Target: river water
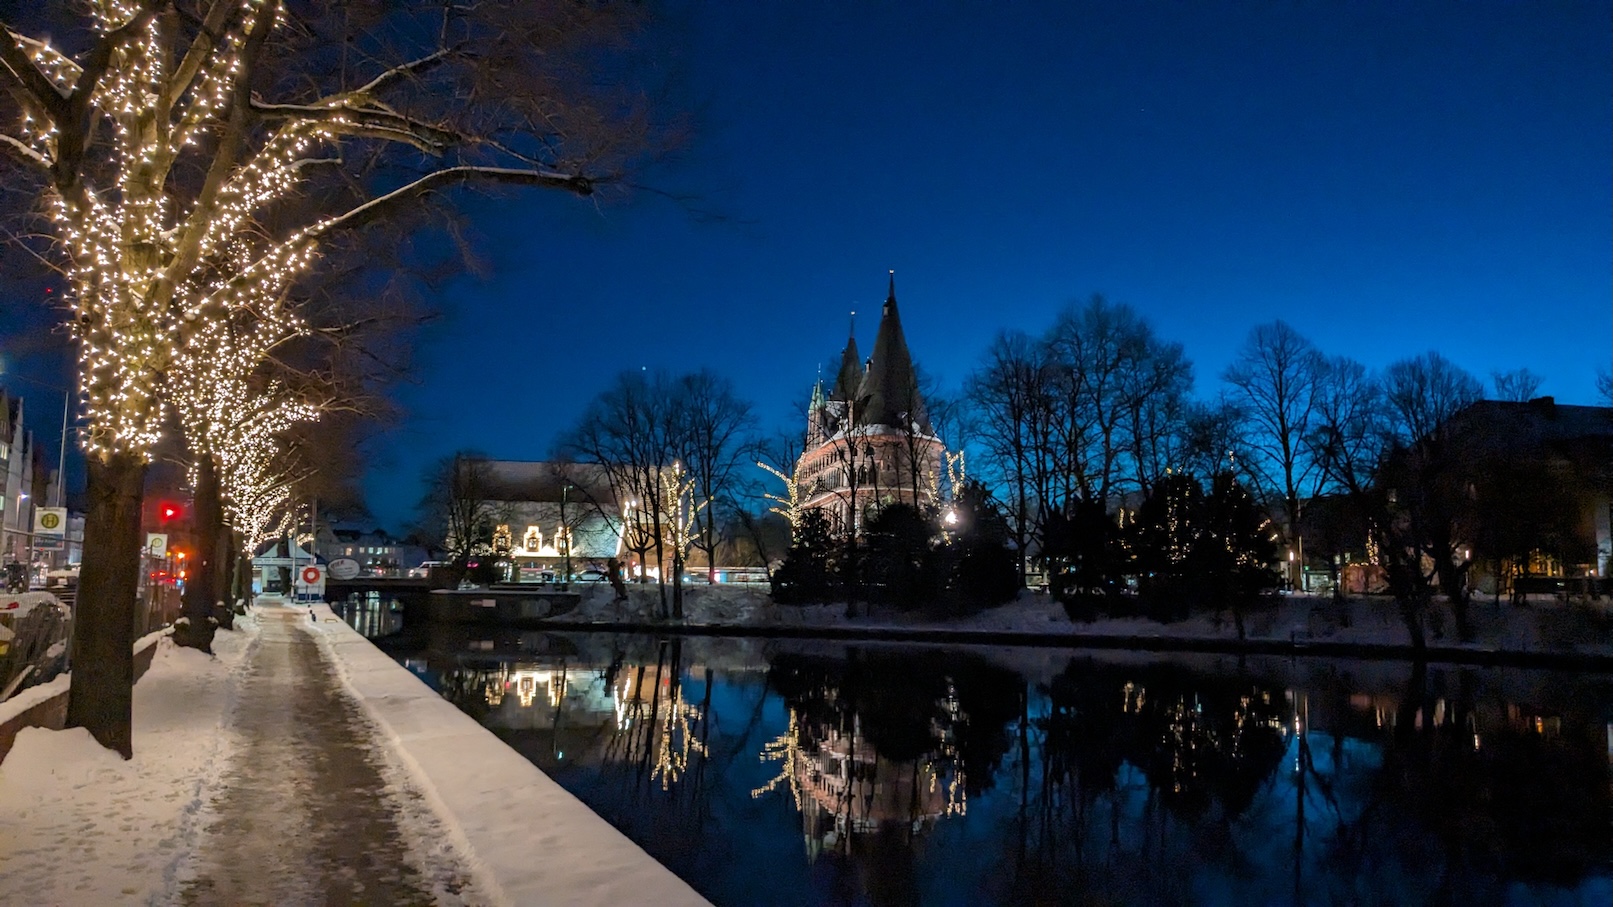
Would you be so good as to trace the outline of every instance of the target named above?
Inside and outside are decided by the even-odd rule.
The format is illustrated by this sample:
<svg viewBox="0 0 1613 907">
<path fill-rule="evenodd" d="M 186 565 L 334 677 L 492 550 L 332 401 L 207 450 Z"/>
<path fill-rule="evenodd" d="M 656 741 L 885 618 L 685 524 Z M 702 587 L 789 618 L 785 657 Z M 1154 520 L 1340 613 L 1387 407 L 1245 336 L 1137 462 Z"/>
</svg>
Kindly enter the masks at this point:
<svg viewBox="0 0 1613 907">
<path fill-rule="evenodd" d="M 394 656 L 718 905 L 829 904 L 1613 904 L 1613 676 L 1393 662 L 1233 657 L 1001 647 L 910 647 L 818 641 L 430 629 L 380 639 Z M 396 630 L 396 619 L 373 607 L 349 609 L 349 620 L 373 637 Z"/>
</svg>

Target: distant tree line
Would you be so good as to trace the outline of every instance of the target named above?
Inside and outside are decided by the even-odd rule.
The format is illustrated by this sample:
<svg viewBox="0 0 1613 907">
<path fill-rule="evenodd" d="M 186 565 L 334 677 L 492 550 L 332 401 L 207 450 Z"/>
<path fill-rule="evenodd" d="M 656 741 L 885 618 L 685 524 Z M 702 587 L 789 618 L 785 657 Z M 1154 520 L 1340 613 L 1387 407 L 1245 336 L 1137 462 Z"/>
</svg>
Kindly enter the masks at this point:
<svg viewBox="0 0 1613 907">
<path fill-rule="evenodd" d="M 1010 330 L 999 334 L 965 384 L 970 439 L 980 455 L 976 468 L 999 488 L 1021 577 L 1040 570 L 1065 600 L 1111 598 L 1122 574 L 1147 598 L 1151 588 L 1183 606 L 1204 597 L 1242 600 L 1257 577 L 1240 573 L 1253 559 L 1290 565 L 1281 582 L 1297 586 L 1308 559 L 1337 564 L 1371 551 L 1416 643 L 1421 646 L 1433 590 L 1446 595 L 1460 634 L 1467 635 L 1468 569 L 1478 556 L 1500 561 L 1542 551 L 1564 558 L 1583 557 L 1584 540 L 1571 525 L 1579 516 L 1541 464 L 1513 458 L 1503 469 L 1468 456 L 1472 437 L 1452 438 L 1452 418 L 1485 395 L 1479 380 L 1434 351 L 1396 362 L 1376 374 L 1347 357 L 1326 355 L 1282 320 L 1255 327 L 1222 377 L 1225 383 L 1213 401 L 1192 398 L 1193 372 L 1178 343 L 1165 342 L 1131 307 L 1096 298 L 1064 310 L 1041 337 Z M 1542 379 L 1521 369 L 1492 375 L 1496 398 L 1520 402 L 1533 398 Z M 1235 519 L 1238 524 L 1236 551 L 1193 554 L 1195 543 L 1215 520 Z M 1158 525 L 1162 512 L 1195 515 L 1166 532 Z M 1214 477 L 1208 494 L 1188 477 Z M 1269 531 L 1253 532 L 1254 519 L 1270 522 Z"/>
<path fill-rule="evenodd" d="M 1468 634 L 1469 569 L 1481 557 L 1509 570 L 1542 553 L 1570 562 L 1588 557 L 1569 483 L 1527 458 L 1481 460 L 1466 455 L 1476 441 L 1472 425 L 1456 439 L 1453 418 L 1485 395 L 1480 381 L 1434 351 L 1396 362 L 1377 373 L 1346 357 L 1326 354 L 1282 320 L 1253 328 L 1210 400 L 1194 396 L 1194 372 L 1181 344 L 1166 340 L 1132 307 L 1097 297 L 1062 311 L 1043 335 L 1002 331 L 964 381 L 960 400 L 944 401 L 931 385 L 923 394 L 950 446 L 969 451 L 972 478 L 921 506 L 887 503 L 870 505 L 855 543 L 839 537 L 823 515 L 800 509 L 794 473 L 802 435 L 794 426 L 768 440 L 759 435 L 752 405 L 715 372 L 624 372 L 596 397 L 558 447 L 558 457 L 605 470 L 624 521 L 624 544 L 640 565 L 658 565 L 664 614 L 682 616 L 680 577 L 693 561 L 712 571 L 723 559 L 772 565 L 776 600 L 864 602 L 959 613 L 1006 600 L 1030 580 L 1045 583 L 1076 620 L 1131 613 L 1174 621 L 1195 612 L 1230 613 L 1241 634 L 1245 612 L 1277 588 L 1301 586 L 1306 563 L 1327 565 L 1337 592 L 1343 564 L 1370 561 L 1384 590 L 1393 593 L 1413 642 L 1422 645 L 1436 591 L 1444 595 L 1460 635 Z M 1539 391 L 1540 376 L 1521 369 L 1492 375 L 1494 398 L 1524 403 Z"/>
</svg>

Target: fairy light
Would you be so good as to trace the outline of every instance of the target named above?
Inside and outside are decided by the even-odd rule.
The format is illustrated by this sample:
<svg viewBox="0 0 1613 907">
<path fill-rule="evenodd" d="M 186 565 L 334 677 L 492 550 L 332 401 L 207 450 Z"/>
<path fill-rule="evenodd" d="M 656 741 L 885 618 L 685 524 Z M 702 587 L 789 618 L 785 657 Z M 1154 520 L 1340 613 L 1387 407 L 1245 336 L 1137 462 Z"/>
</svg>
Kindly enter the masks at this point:
<svg viewBox="0 0 1613 907">
<path fill-rule="evenodd" d="M 766 742 L 758 758 L 761 763 L 779 762 L 779 773 L 762 785 L 752 790 L 750 794 L 752 799 L 758 799 L 785 784 L 789 787 L 792 799 L 797 809 L 801 809 L 804 799 L 800 778 L 803 765 L 800 744 L 799 716 L 792 706 L 788 711 L 788 725 L 785 731 L 775 739 Z"/>
<path fill-rule="evenodd" d="M 661 500 L 671 507 L 666 515 L 667 541 L 670 547 L 681 555 L 686 555 L 696 534 L 698 513 L 709 504 L 711 500 L 695 501 L 696 481 L 692 474 L 686 474 L 679 462 L 670 467 L 660 471 Z"/>
<path fill-rule="evenodd" d="M 782 496 L 764 492 L 764 498 L 774 503 L 768 510 L 783 517 L 790 527 L 793 535 L 800 525 L 802 508 L 802 503 L 799 491 L 799 485 L 795 478 L 768 464 L 758 461 L 757 466 L 778 478 L 785 485 L 785 494 Z"/>
<path fill-rule="evenodd" d="M 324 234 L 375 217 L 379 205 L 401 203 L 443 171 L 507 181 L 523 175 L 585 194 L 592 184 L 568 167 L 545 164 L 415 117 L 386 92 L 412 83 L 424 64 L 453 55 L 447 47 L 374 74 L 369 80 L 322 97 L 283 103 L 252 97 L 251 57 L 275 31 L 294 27 L 282 0 L 227 0 L 207 6 L 207 26 L 194 27 L 137 0 L 93 0 L 81 5 L 89 31 L 103 43 L 74 57 L 48 41 L 7 31 L 1 38 L 37 72 L 38 89 L 16 91 L 7 142 L 46 185 L 40 202 L 63 256 L 69 329 L 78 345 L 82 448 L 93 458 L 129 455 L 148 461 L 171 416 L 218 458 L 228 495 L 244 500 L 286 478 L 262 464 L 284 454 L 272 437 L 313 416 L 256 376 L 263 352 L 304 330 L 285 298 L 316 262 Z M 349 141 L 410 147 L 430 159 L 425 172 L 354 207 L 273 228 L 269 214 L 282 218 L 314 168 L 343 163 L 342 144 Z M 252 503 L 253 519 L 273 522 L 285 504 Z M 237 115 L 246 104 L 255 107 L 252 127 L 241 133 Z M 178 173 L 207 173 L 202 180 L 176 179 Z M 65 129 L 75 148 L 60 147 Z M 75 122 L 57 121 L 68 109 Z"/>
<path fill-rule="evenodd" d="M 667 791 L 687 771 L 692 755 L 708 756 L 707 746 L 694 734 L 694 727 L 704 719 L 701 708 L 683 700 L 683 692 L 680 685 L 675 695 L 667 707 L 667 713 L 659 728 L 656 761 L 651 774 L 651 780 L 660 780 L 662 790 Z"/>
</svg>

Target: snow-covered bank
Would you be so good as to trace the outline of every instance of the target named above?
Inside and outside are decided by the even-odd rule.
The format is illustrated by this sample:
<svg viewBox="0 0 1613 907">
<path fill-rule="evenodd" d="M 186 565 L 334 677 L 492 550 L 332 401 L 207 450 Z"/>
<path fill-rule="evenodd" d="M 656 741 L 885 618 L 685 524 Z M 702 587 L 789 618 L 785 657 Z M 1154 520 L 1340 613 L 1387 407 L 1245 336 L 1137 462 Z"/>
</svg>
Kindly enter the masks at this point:
<svg viewBox="0 0 1613 907">
<path fill-rule="evenodd" d="M 238 632 L 219 633 L 214 645 L 216 657 L 176 646 L 166 638 L 157 640 L 153 660 L 134 692 L 133 759 L 127 761 L 98 745 L 85 730 L 22 729 L 0 769 L 0 837 L 8 851 L 0 866 L 0 892 L 30 904 L 168 903 L 173 900 L 176 873 L 194 841 L 208 781 L 227 760 L 233 743 L 223 729 L 237 673 L 255 639 L 256 625 L 250 617 L 237 622 Z M 63 678 L 22 695 L 45 698 Z"/>
<path fill-rule="evenodd" d="M 444 823 L 457 849 L 468 856 L 480 887 L 500 902 L 515 905 L 613 905 L 652 901 L 664 907 L 706 904 L 696 892 L 491 733 L 443 699 L 323 606 L 315 607 L 318 633 L 350 688 L 387 736 L 386 747 L 411 770 L 412 780 Z"/>
<path fill-rule="evenodd" d="M 1062 606 L 1049 595 L 1024 591 L 1015 601 L 965 617 L 943 619 L 858 604 L 855 617 L 848 618 L 845 604 L 773 605 L 763 586 L 692 585 L 685 590 L 685 631 L 822 632 L 826 635 L 934 636 L 967 643 L 969 635 L 1000 643 L 1080 645 L 1190 646 L 1236 648 L 1243 645 L 1331 651 L 1336 654 L 1381 652 L 1398 657 L 1410 649 L 1412 643 L 1393 600 L 1366 596 L 1339 603 L 1321 596 L 1282 595 L 1245 613 L 1245 637 L 1240 640 L 1231 614 L 1199 615 L 1180 622 L 1164 623 L 1141 617 L 1106 617 L 1088 621 L 1071 621 Z M 1449 657 L 1555 657 L 1585 661 L 1613 660 L 1613 603 L 1568 603 L 1539 596 L 1522 606 L 1476 598 L 1470 606 L 1471 640 L 1459 641 L 1448 607 L 1441 602 L 1431 609 L 1425 622 L 1426 641 L 1433 653 Z M 555 623 L 600 628 L 665 626 L 657 617 L 660 596 L 654 586 L 630 587 L 628 602 L 616 602 L 609 588 L 585 588 L 580 606 Z"/>
<path fill-rule="evenodd" d="M 60 729 L 65 722 L 70 676 L 62 674 L 45 683 L 27 688 L 0 703 L 0 763 L 6 758 L 18 733 L 26 728 Z M 135 680 L 139 681 L 151 664 L 160 640 L 169 634 L 165 628 L 137 639 L 133 645 Z"/>
</svg>

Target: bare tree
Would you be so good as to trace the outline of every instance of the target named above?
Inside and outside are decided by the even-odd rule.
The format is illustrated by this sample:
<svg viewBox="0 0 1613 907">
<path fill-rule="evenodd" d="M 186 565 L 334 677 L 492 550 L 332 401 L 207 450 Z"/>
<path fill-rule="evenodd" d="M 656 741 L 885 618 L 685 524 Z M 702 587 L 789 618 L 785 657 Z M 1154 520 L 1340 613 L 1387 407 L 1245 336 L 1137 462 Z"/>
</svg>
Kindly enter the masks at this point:
<svg viewBox="0 0 1613 907">
<path fill-rule="evenodd" d="M 691 544 L 706 555 L 708 583 L 716 583 L 715 552 L 720 541 L 719 526 L 726 509 L 717 503 L 730 500 L 730 485 L 735 482 L 740 468 L 750 460 L 750 436 L 756 422 L 751 404 L 738 396 L 731 381 L 706 369 L 679 377 L 676 388 L 678 425 L 673 432 L 679 437 L 684 467 L 691 481 L 695 500 L 705 503 L 694 514 L 695 523 Z"/>
<path fill-rule="evenodd" d="M 1385 483 L 1396 491 L 1396 518 L 1406 528 L 1407 540 L 1432 568 L 1425 580 L 1435 580 L 1453 608 L 1459 633 L 1465 638 L 1469 633 L 1467 614 L 1468 597 L 1466 580 L 1470 554 L 1462 543 L 1462 522 L 1472 510 L 1463 453 L 1456 449 L 1450 432 L 1452 417 L 1482 397 L 1482 386 L 1477 379 L 1434 351 L 1389 365 L 1384 376 L 1384 396 L 1395 448 L 1386 465 Z"/>
<path fill-rule="evenodd" d="M 1010 504 L 1010 524 L 1022 585 L 1028 570 L 1028 555 L 1033 543 L 1041 549 L 1047 503 L 1052 413 L 1046 347 L 1021 332 L 1001 332 L 988 349 L 983 364 L 967 377 L 964 388 L 971 410 L 971 435 L 984 450 L 989 467 L 1006 487 Z"/>
<path fill-rule="evenodd" d="M 1178 392 L 1191 381 L 1189 368 L 1179 345 L 1159 341 L 1148 321 L 1129 306 L 1094 296 L 1085 306 L 1067 308 L 1056 321 L 1046 339 L 1051 355 L 1059 419 L 1054 432 L 1060 464 L 1054 476 L 1069 476 L 1057 496 L 1060 501 L 1076 496 L 1112 504 L 1137 473 L 1135 464 L 1127 462 L 1134 452 L 1150 445 L 1149 437 L 1128 436 L 1128 425 L 1142 432 L 1151 430 L 1149 421 L 1138 417 L 1155 391 Z"/>
<path fill-rule="evenodd" d="M 666 499 L 663 477 L 678 459 L 676 383 L 665 371 L 651 373 L 624 372 L 591 402 L 575 428 L 561 441 L 560 448 L 568 458 L 600 467 L 605 472 L 614 496 L 624 507 L 623 516 L 629 547 L 639 553 L 641 566 L 648 552 L 654 549 L 662 615 L 682 619 L 668 598 L 666 584 L 667 523 L 673 502 Z"/>
<path fill-rule="evenodd" d="M 1508 371 L 1491 371 L 1491 377 L 1497 400 L 1516 402 L 1526 402 L 1535 397 L 1544 379 L 1527 368 L 1520 368 Z"/>
<path fill-rule="evenodd" d="M 431 465 L 425 476 L 426 493 L 419 503 L 422 533 L 439 544 L 456 567 L 463 569 L 474 555 L 489 552 L 497 513 L 497 503 L 493 498 L 493 468 L 486 455 L 475 451 L 460 451 Z"/>
<path fill-rule="evenodd" d="M 1247 437 L 1256 457 L 1248 464 L 1259 488 L 1282 500 L 1284 536 L 1299 554 L 1290 564 L 1289 582 L 1297 589 L 1303 585 L 1304 546 L 1299 531 L 1304 505 L 1315 495 L 1324 475 L 1307 441 L 1312 432 L 1316 408 L 1317 382 L 1323 359 L 1308 340 L 1281 320 L 1254 328 L 1224 378 L 1233 390 L 1233 397 L 1251 425 Z"/>
</svg>

